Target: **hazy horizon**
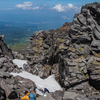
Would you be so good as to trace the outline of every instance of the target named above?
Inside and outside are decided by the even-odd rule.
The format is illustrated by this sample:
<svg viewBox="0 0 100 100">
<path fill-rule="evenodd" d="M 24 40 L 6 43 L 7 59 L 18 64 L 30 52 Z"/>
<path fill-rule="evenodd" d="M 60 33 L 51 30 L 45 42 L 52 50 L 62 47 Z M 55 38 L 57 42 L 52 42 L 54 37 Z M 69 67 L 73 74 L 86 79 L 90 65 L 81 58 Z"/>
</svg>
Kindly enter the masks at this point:
<svg viewBox="0 0 100 100">
<path fill-rule="evenodd" d="M 44 30 L 48 31 L 48 30 L 52 29 L 56 29 L 60 27 L 66 22 L 72 22 L 73 18 L 75 14 L 76 13 L 80 12 L 82 6 L 88 3 L 99 2 L 99 0 L 95 1 L 96 0 L 83 0 L 85 1 L 73 0 L 68 1 L 66 0 L 32 0 L 0 0 L 0 15 L 1 13 L 0 20 L 0 35 L 4 34 L 7 41 L 7 38 L 9 38 L 8 40 L 12 38 L 14 39 L 18 39 L 17 38 L 15 34 L 21 35 L 20 34 L 22 33 L 23 36 L 20 38 L 24 38 L 24 35 L 30 37 L 35 31 Z M 12 36 L 13 34 L 14 38 L 9 36 L 11 35 Z M 24 32 L 26 33 L 23 33 Z"/>
</svg>

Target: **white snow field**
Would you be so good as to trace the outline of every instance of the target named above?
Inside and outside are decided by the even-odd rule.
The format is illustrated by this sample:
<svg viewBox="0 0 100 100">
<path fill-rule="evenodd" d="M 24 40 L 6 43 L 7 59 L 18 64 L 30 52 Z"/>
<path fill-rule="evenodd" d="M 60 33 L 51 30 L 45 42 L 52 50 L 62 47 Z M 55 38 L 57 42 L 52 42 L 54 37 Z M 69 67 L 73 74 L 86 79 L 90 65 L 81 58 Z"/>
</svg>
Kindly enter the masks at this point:
<svg viewBox="0 0 100 100">
<path fill-rule="evenodd" d="M 23 68 L 23 64 L 27 64 L 27 60 L 24 60 L 14 59 L 13 62 L 15 64 L 20 68 Z"/>
<path fill-rule="evenodd" d="M 40 89 L 44 90 L 44 88 L 46 88 L 51 92 L 53 92 L 57 90 L 62 90 L 61 86 L 59 85 L 55 79 L 55 77 L 56 76 L 52 75 L 45 79 L 41 79 L 40 77 L 27 72 L 28 71 L 23 71 L 20 73 L 9 73 L 13 75 L 13 76 L 17 76 L 18 75 L 24 78 L 26 78 L 32 80 L 36 85 L 38 89 Z M 25 63 L 26 63 L 26 61 L 20 60 L 15 59 L 14 62 L 14 63 L 20 67 L 24 68 L 23 67 L 22 65 Z"/>
</svg>

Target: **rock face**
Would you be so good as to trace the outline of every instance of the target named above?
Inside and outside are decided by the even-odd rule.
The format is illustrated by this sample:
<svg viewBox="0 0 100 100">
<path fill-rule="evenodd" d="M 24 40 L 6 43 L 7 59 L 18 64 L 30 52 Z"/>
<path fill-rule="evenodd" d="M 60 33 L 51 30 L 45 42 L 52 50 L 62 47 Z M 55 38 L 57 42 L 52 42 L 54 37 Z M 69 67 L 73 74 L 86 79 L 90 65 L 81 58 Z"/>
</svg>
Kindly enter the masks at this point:
<svg viewBox="0 0 100 100">
<path fill-rule="evenodd" d="M 53 93 L 48 93 L 50 94 L 46 93 L 44 96 L 40 96 L 40 97 L 36 99 L 39 100 L 78 100 L 76 99 L 81 100 L 90 100 L 86 98 L 82 95 L 80 95 L 74 92 L 64 92 L 60 91 L 56 91 Z M 95 97 L 95 99 L 96 99 L 96 98 Z"/>
<path fill-rule="evenodd" d="M 4 90 L 5 92 L 6 97 L 8 97 L 11 93 L 12 92 L 14 91 L 17 92 L 18 96 L 21 95 L 19 96 L 24 96 L 24 91 L 26 90 L 30 91 L 30 89 L 34 89 L 36 87 L 35 83 L 30 80 L 22 78 L 23 77 L 17 76 L 15 77 L 10 74 L 11 72 L 18 73 L 22 71 L 22 69 L 20 68 L 18 68 L 18 66 L 14 64 L 10 58 L 6 56 L 7 57 L 4 57 L 0 58 L 0 86 L 1 90 L 0 90 L 2 93 L 3 94 L 4 94 Z M 0 100 L 6 100 L 2 98 L 4 98 L 4 95 L 1 95 L 0 96 Z"/>
<path fill-rule="evenodd" d="M 82 66 L 84 67 L 83 70 L 84 75 L 85 74 L 88 74 L 89 78 L 89 80 L 90 84 L 94 86 L 95 88 L 100 89 L 97 84 L 99 84 L 100 76 L 99 78 L 100 74 L 99 75 L 100 67 L 100 63 L 99 61 L 100 57 L 99 59 L 100 48 L 99 50 L 100 46 L 99 44 L 100 40 L 99 36 L 100 34 L 100 3 L 92 3 L 94 4 L 90 3 L 92 4 L 87 4 L 81 8 L 81 13 L 75 14 L 74 18 L 69 31 L 69 36 L 71 39 L 72 43 L 73 43 L 76 50 L 76 54 L 79 56 L 82 56 L 83 55 L 85 59 L 84 58 L 85 62 L 83 60 L 83 64 L 79 65 L 79 66 L 82 70 Z M 87 69 L 84 70 L 84 68 L 85 68 Z"/>
<path fill-rule="evenodd" d="M 100 85 L 100 43 L 99 45 L 100 39 L 100 3 L 90 3 L 92 4 L 87 4 L 81 8 L 81 12 L 76 14 L 75 15 L 73 19 L 72 23 L 66 23 L 61 27 L 56 30 L 49 30 L 48 32 L 44 31 L 35 32 L 30 38 L 30 43 L 27 53 L 28 51 L 27 59 L 29 64 L 24 66 L 24 69 L 33 74 L 39 75 L 41 78 L 45 78 L 52 74 L 55 74 L 56 78 L 56 79 L 61 85 L 63 87 L 67 90 L 74 91 L 76 91 L 81 94 L 85 94 L 85 96 L 95 95 L 96 94 L 100 94 L 97 90 L 100 90 L 99 83 Z"/>
<path fill-rule="evenodd" d="M 2 35 L 0 35 L 0 57 L 9 56 L 10 59 L 14 59 L 14 57 L 12 53 L 11 49 L 8 48 L 6 44 L 5 44 L 3 40 L 4 36 Z"/>
<path fill-rule="evenodd" d="M 23 90 L 24 91 L 26 90 L 30 91 L 30 89 L 32 89 L 36 87 L 35 83 L 30 80 L 25 79 L 17 76 L 15 77 L 10 74 L 11 72 L 18 73 L 22 71 L 22 69 L 18 67 L 18 66 L 13 63 L 12 59 L 14 59 L 14 57 L 12 53 L 11 49 L 8 48 L 6 44 L 5 44 L 3 40 L 3 36 L 0 36 L 0 100 L 6 100 L 6 99 L 12 92 L 17 90 L 18 96 L 19 94 L 23 96 L 24 94 Z M 26 84 L 28 85 L 25 85 Z"/>
<path fill-rule="evenodd" d="M 35 32 L 32 37 L 31 35 L 29 48 L 28 51 L 29 49 L 29 54 L 27 55 L 28 65 L 24 67 L 25 69 L 33 74 L 39 75 L 40 77 L 45 78 L 52 74 L 56 74 L 56 78 L 57 80 L 62 82 L 64 79 L 65 76 L 66 78 L 66 72 L 68 75 L 68 68 L 66 67 L 67 63 L 63 58 L 62 55 L 66 54 L 67 49 L 68 49 L 66 45 L 69 45 L 70 41 L 67 37 L 68 36 L 68 30 L 68 29 L 66 29 L 67 31 L 65 32 L 62 33 L 57 30 L 51 30 L 47 32 L 45 31 Z M 66 25 L 71 25 L 68 23 L 66 23 Z M 30 67 L 30 71 L 29 69 Z M 67 32 L 67 35 L 66 33 Z"/>
</svg>

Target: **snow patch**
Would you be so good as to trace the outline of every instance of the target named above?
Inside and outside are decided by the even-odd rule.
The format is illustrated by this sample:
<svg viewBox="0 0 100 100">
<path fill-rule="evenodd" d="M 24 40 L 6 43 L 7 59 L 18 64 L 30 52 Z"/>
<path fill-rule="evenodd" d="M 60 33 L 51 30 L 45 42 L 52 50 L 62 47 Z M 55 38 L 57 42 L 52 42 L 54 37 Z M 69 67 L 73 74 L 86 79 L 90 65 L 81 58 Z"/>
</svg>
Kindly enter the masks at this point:
<svg viewBox="0 0 100 100">
<path fill-rule="evenodd" d="M 38 89 L 40 89 L 44 90 L 44 88 L 46 88 L 51 92 L 53 92 L 57 90 L 62 90 L 61 86 L 59 85 L 55 79 L 55 77 L 56 76 L 52 75 L 45 79 L 42 79 L 38 76 L 32 74 L 25 71 L 20 72 L 22 73 L 9 73 L 13 75 L 13 76 L 17 76 L 18 75 L 24 78 L 26 78 L 32 80 L 36 85 Z"/>
<path fill-rule="evenodd" d="M 14 59 L 13 62 L 15 64 L 20 68 L 23 68 L 23 64 L 27 64 L 27 60 L 24 60 Z"/>
<path fill-rule="evenodd" d="M 36 89 L 36 93 L 42 96 L 43 96 L 43 94 L 37 87 Z"/>
<path fill-rule="evenodd" d="M 23 83 L 23 81 L 20 81 L 18 82 Z"/>
<path fill-rule="evenodd" d="M 55 79 L 55 77 L 56 76 L 52 75 L 45 79 L 42 79 L 38 76 L 37 76 L 25 71 L 20 72 L 22 73 L 13 73 L 13 72 L 9 74 L 13 74 L 11 75 L 16 76 L 18 75 L 24 78 L 29 79 L 35 83 L 37 87 L 37 90 L 38 93 L 42 95 L 44 94 L 40 93 L 41 91 L 38 90 L 39 89 L 45 90 L 43 89 L 46 88 L 51 92 L 53 92 L 57 90 L 62 90 L 61 86 L 59 85 Z M 13 62 L 14 63 L 20 68 L 23 68 L 23 64 L 27 64 L 27 61 L 25 60 L 14 59 Z M 21 80 L 20 82 L 22 82 Z"/>
</svg>

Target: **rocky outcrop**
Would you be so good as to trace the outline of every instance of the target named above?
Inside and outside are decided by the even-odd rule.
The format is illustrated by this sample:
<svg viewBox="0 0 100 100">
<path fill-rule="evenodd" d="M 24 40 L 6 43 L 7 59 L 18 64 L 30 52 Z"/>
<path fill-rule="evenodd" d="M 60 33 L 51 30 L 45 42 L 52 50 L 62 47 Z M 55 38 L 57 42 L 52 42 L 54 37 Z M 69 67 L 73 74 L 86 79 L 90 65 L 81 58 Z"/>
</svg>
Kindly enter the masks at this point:
<svg viewBox="0 0 100 100">
<path fill-rule="evenodd" d="M 22 68 L 20 68 L 16 65 L 15 65 L 11 59 L 8 58 L 10 57 L 5 56 L 7 57 L 4 57 L 0 58 L 0 86 L 1 90 L 0 90 L 2 93 L 2 95 L 0 95 L 0 100 L 6 100 L 4 99 L 3 99 L 6 94 L 6 98 L 9 97 L 9 96 L 14 90 L 17 94 L 19 98 L 19 94 L 20 96 L 24 96 L 24 91 L 28 90 L 29 92 L 32 88 L 33 91 L 35 87 L 36 89 L 36 86 L 34 82 L 30 80 L 23 78 L 19 76 L 17 76 L 15 77 L 10 74 L 12 72 L 17 73 L 22 72 Z"/>
<path fill-rule="evenodd" d="M 97 84 L 99 84 L 100 82 L 100 77 L 98 76 L 100 76 L 99 72 L 100 70 L 99 63 L 100 65 L 99 61 L 99 57 L 100 49 L 99 51 L 100 45 L 99 46 L 100 38 L 99 39 L 100 32 L 100 27 L 99 29 L 100 25 L 99 21 L 100 13 L 100 3 L 92 3 L 94 4 L 90 3 L 92 4 L 87 4 L 81 8 L 81 13 L 75 14 L 72 24 L 69 31 L 69 37 L 70 37 L 72 42 L 75 46 L 76 50 L 76 54 L 80 56 L 83 55 L 85 59 L 86 64 L 85 62 L 84 69 L 86 65 L 86 67 L 87 73 L 86 71 L 87 75 L 88 73 L 89 79 L 90 84 L 94 86 L 95 88 L 100 89 Z"/>
<path fill-rule="evenodd" d="M 79 95 L 78 93 L 72 92 L 64 92 L 60 91 L 56 91 L 53 93 L 48 93 L 50 94 L 46 93 L 44 96 L 40 96 L 40 97 L 36 99 L 39 100 L 75 100 L 79 99 L 80 100 L 89 100 L 89 99 L 84 97 L 83 95 Z"/>
<path fill-rule="evenodd" d="M 4 57 L 0 58 L 0 70 L 3 70 L 5 72 L 9 72 L 9 73 L 14 72 L 17 73 L 15 72 L 20 72 L 20 68 L 18 68 L 18 66 L 14 64 L 12 60 L 10 59 L 8 58 L 10 57 L 5 56 L 7 57 Z"/>
<path fill-rule="evenodd" d="M 6 56 L 0 58 L 0 100 L 7 100 L 4 98 L 8 98 L 11 94 L 13 92 L 17 93 L 17 97 L 19 97 L 19 95 L 22 96 L 24 96 L 24 91 L 26 90 L 30 91 L 30 89 L 32 89 L 36 87 L 35 83 L 30 80 L 23 78 L 19 76 L 17 76 L 15 77 L 10 74 L 11 72 L 13 73 L 17 73 L 22 72 L 22 68 L 20 68 L 16 65 L 13 63 L 12 59 L 8 58 L 10 57 L 6 55 Z M 18 100 L 17 98 L 16 100 Z"/>
<path fill-rule="evenodd" d="M 69 45 L 70 41 L 68 40 L 70 39 L 66 40 L 67 38 L 66 32 L 63 32 L 63 35 L 59 32 L 56 30 L 57 31 L 51 30 L 47 32 L 45 31 L 35 32 L 33 35 L 32 37 L 31 35 L 29 48 L 28 51 L 29 49 L 29 54 L 27 55 L 28 65 L 23 67 L 25 68 L 23 69 L 25 69 L 33 74 L 39 75 L 40 77 L 45 78 L 52 74 L 56 74 L 56 78 L 57 80 L 62 82 L 62 81 L 66 74 L 65 73 L 69 74 L 66 72 L 68 71 L 66 67 L 67 63 L 66 62 L 61 56 L 63 53 L 63 55 L 66 54 L 67 47 L 64 45 Z M 66 37 L 63 37 L 64 36 Z M 60 73 L 62 74 L 59 74 Z"/>
<path fill-rule="evenodd" d="M 100 73 L 99 75 L 100 69 L 100 60 L 99 62 L 100 56 L 100 49 L 99 51 L 100 45 L 99 46 L 100 37 L 99 39 L 100 31 L 99 29 L 100 25 L 99 21 L 100 13 L 100 3 L 90 3 L 92 4 L 87 4 L 81 8 L 81 12 L 76 14 L 75 15 L 72 23 L 66 23 L 61 27 L 56 30 L 49 30 L 48 32 L 44 31 L 35 32 L 30 38 L 30 44 L 27 52 L 28 52 L 27 58 L 28 62 L 28 65 L 24 65 L 24 69 L 33 74 L 38 75 L 42 78 L 45 78 L 52 74 L 55 74 L 56 78 L 56 79 L 61 85 L 63 87 L 67 90 L 74 91 L 76 91 L 81 94 L 85 94 L 85 96 L 95 95 L 97 92 L 98 96 L 100 93 L 96 90 L 100 90 L 99 86 L 100 82 Z M 88 91 L 87 89 L 87 85 L 89 89 Z"/>
<path fill-rule="evenodd" d="M 14 57 L 12 53 L 11 48 L 10 50 L 4 42 L 3 39 L 4 39 L 4 35 L 0 35 L 0 57 L 9 56 L 10 59 L 14 59 Z"/>
</svg>

